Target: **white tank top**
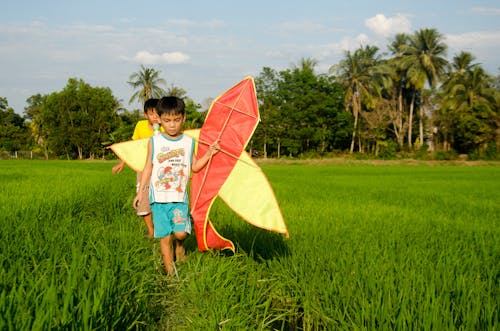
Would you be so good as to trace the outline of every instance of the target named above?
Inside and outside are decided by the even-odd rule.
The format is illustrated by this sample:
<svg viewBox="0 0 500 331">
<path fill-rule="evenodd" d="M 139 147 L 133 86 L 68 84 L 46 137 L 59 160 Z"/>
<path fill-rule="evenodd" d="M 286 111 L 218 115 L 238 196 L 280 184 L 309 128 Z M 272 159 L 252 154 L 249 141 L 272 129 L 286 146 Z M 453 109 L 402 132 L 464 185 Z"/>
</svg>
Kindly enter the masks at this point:
<svg viewBox="0 0 500 331">
<path fill-rule="evenodd" d="M 171 139 L 162 134 L 151 137 L 152 145 L 152 163 L 153 165 L 151 177 L 150 194 L 150 202 L 158 202 L 162 203 L 173 202 L 187 202 L 187 184 L 190 177 L 193 149 L 194 151 L 194 140 L 189 136 L 182 134 L 177 139 Z"/>
</svg>

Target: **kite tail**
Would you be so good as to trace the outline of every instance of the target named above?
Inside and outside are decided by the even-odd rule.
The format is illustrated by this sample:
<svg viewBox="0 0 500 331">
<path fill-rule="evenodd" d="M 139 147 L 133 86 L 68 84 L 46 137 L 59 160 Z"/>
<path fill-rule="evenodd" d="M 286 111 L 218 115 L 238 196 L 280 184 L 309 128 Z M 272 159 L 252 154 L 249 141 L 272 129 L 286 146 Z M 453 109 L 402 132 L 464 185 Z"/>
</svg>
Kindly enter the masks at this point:
<svg viewBox="0 0 500 331">
<path fill-rule="evenodd" d="M 228 249 L 234 252 L 235 250 L 234 244 L 229 240 L 221 236 L 214 228 L 211 222 L 208 220 L 205 222 L 194 222 L 194 227 L 199 251 L 207 251 L 210 249 L 214 249 L 221 250 Z"/>
<path fill-rule="evenodd" d="M 209 249 L 217 249 L 221 250 L 225 249 L 229 249 L 234 252 L 235 248 L 233 242 L 221 236 L 215 229 L 210 221 L 208 221 L 206 231 L 206 244 Z"/>
</svg>

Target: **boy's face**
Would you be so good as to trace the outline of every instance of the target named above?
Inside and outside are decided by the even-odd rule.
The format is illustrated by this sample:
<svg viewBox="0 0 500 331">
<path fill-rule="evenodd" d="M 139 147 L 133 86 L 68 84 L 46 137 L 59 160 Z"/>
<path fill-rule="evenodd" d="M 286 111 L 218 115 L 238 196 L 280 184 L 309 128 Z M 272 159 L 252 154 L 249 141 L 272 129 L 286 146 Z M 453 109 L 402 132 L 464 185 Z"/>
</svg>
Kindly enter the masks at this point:
<svg viewBox="0 0 500 331">
<path fill-rule="evenodd" d="M 144 117 L 148 120 L 149 124 L 160 123 L 158 114 L 154 108 L 150 108 L 144 113 Z"/>
<path fill-rule="evenodd" d="M 167 136 L 172 137 L 176 137 L 181 133 L 182 127 L 183 124 L 185 120 L 185 116 L 184 115 L 176 114 L 169 114 L 163 113 L 160 117 L 160 123 L 164 130 L 164 132 Z"/>
</svg>

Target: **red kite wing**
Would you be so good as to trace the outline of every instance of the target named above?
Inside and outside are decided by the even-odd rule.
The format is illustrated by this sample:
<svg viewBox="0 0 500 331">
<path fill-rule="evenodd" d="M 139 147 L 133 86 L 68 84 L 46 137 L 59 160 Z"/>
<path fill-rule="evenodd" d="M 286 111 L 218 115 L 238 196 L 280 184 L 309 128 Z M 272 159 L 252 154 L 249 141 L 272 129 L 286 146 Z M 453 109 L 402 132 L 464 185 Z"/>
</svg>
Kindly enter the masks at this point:
<svg viewBox="0 0 500 331">
<path fill-rule="evenodd" d="M 200 132 L 197 155 L 204 155 L 212 143 L 218 141 L 221 149 L 219 153 L 215 154 L 200 172 L 193 174 L 191 185 L 191 202 L 192 216 L 198 244 L 198 249 L 204 251 L 211 248 L 220 249 L 234 249 L 232 242 L 220 236 L 215 230 L 208 219 L 209 210 L 219 191 L 231 172 L 250 139 L 260 119 L 259 114 L 255 88 L 253 78 L 247 77 L 214 100 L 210 108 L 203 126 Z"/>
</svg>

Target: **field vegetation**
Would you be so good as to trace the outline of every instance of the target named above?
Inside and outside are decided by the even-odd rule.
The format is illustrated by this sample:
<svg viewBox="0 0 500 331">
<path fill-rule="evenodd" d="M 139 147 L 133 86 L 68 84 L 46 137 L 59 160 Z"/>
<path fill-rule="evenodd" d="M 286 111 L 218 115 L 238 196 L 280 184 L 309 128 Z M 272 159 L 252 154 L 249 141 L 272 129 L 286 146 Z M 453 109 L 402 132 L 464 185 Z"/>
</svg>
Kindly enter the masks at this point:
<svg viewBox="0 0 500 331">
<path fill-rule="evenodd" d="M 261 163 L 274 189 L 290 233 L 290 238 L 255 228 L 241 220 L 219 200 L 212 209 L 211 218 L 220 233 L 234 241 L 237 247 L 235 255 L 224 252 L 197 252 L 194 234 L 187 241 L 188 261 L 177 265 L 178 277 L 168 277 L 164 272 L 157 240 L 147 238 L 144 224 L 131 207 L 135 188 L 135 175 L 129 168 L 116 177 L 110 173 L 113 163 L 102 161 L 1 160 L 0 165 L 0 265 L 0 330 L 392 330 L 500 330 L 500 168 L 495 163 L 472 166 L 446 163 L 416 164 L 355 162 Z"/>
</svg>

